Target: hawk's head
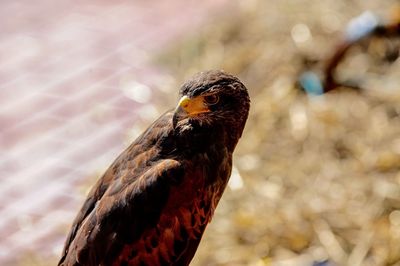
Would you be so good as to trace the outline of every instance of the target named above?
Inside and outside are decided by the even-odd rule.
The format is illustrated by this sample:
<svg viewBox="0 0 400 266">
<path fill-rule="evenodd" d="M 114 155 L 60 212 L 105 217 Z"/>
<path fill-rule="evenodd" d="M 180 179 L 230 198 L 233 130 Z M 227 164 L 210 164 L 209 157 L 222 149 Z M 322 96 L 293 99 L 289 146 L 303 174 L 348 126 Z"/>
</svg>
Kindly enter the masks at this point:
<svg viewBox="0 0 400 266">
<path fill-rule="evenodd" d="M 173 125 L 176 130 L 180 131 L 194 129 L 201 132 L 207 132 L 211 135 L 217 131 L 223 131 L 229 135 L 230 141 L 234 148 L 241 135 L 248 116 L 250 101 L 248 93 L 246 88 L 239 79 L 222 71 L 212 70 L 213 71 L 202 72 L 196 75 L 184 84 L 180 91 L 181 98 L 175 111 L 173 119 Z"/>
</svg>

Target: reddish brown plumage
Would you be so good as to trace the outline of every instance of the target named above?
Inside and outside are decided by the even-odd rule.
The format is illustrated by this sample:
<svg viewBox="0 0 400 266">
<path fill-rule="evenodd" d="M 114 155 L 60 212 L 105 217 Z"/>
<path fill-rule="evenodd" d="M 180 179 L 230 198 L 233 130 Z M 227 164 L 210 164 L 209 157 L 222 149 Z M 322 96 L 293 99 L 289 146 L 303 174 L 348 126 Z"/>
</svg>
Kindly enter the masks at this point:
<svg viewBox="0 0 400 266">
<path fill-rule="evenodd" d="M 206 226 L 210 220 L 229 178 L 232 164 L 232 153 L 241 134 L 248 115 L 249 101 L 247 90 L 237 78 L 220 71 L 202 72 L 182 86 L 181 95 L 193 99 L 203 99 L 201 95 L 213 93 L 219 99 L 211 104 L 204 103 L 207 113 L 192 115 L 188 113 L 183 115 L 180 107 L 173 112 L 166 113 L 156 121 L 120 155 L 94 186 L 72 226 L 59 265 L 188 265 L 193 257 Z"/>
</svg>

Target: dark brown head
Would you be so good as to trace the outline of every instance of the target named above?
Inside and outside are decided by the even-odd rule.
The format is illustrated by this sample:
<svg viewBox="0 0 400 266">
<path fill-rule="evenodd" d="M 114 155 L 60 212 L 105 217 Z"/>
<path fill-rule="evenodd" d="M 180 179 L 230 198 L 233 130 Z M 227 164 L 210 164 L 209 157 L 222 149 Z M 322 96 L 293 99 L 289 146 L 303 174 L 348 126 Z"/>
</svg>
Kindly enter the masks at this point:
<svg viewBox="0 0 400 266">
<path fill-rule="evenodd" d="M 176 131 L 181 132 L 186 130 L 190 130 L 195 127 L 207 130 L 211 136 L 214 131 L 223 131 L 228 138 L 233 149 L 241 135 L 247 119 L 250 105 L 250 99 L 246 88 L 239 79 L 222 71 L 214 70 L 199 73 L 182 85 L 180 92 L 181 98 L 175 111 L 173 121 L 173 125 Z"/>
</svg>

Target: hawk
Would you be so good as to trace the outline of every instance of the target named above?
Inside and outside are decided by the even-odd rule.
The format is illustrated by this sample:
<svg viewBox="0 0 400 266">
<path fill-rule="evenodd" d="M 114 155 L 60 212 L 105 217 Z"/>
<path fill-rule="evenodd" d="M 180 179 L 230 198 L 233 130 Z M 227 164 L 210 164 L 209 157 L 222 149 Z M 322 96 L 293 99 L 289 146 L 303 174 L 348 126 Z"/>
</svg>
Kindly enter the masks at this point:
<svg viewBox="0 0 400 266">
<path fill-rule="evenodd" d="M 182 85 L 180 92 L 180 101 L 175 109 L 166 113 L 159 118 L 126 149 L 112 164 L 90 191 L 69 232 L 58 266 L 82 265 L 188 265 L 194 256 L 205 229 L 210 220 L 230 177 L 232 165 L 232 154 L 245 126 L 250 106 L 250 99 L 246 88 L 239 79 L 222 71 L 213 70 L 199 73 Z"/>
</svg>

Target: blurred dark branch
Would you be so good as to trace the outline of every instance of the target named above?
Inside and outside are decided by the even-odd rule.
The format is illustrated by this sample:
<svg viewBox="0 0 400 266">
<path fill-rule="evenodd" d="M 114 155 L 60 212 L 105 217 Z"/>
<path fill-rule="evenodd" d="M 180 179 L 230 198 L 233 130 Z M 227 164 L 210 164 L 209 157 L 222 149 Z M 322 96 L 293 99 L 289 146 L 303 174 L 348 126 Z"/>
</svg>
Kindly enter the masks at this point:
<svg viewBox="0 0 400 266">
<path fill-rule="evenodd" d="M 400 22 L 392 24 L 386 25 L 378 25 L 371 31 L 369 33 L 354 40 L 345 40 L 337 47 L 335 52 L 331 58 L 327 62 L 325 70 L 325 79 L 323 83 L 324 93 L 331 91 L 340 86 L 350 87 L 356 89 L 361 89 L 358 85 L 352 84 L 348 84 L 341 82 L 337 82 L 335 78 L 335 71 L 337 67 L 343 59 L 349 49 L 357 45 L 366 40 L 371 39 L 375 37 L 382 38 L 394 38 L 400 36 Z"/>
<path fill-rule="evenodd" d="M 353 80 L 339 81 L 336 75 L 337 69 L 347 56 L 349 50 L 357 46 L 363 47 L 363 44 L 370 43 L 375 39 L 391 40 L 400 36 L 400 20 L 397 16 L 395 23 L 389 24 L 378 24 L 378 20 L 374 14 L 368 11 L 367 11 L 359 16 L 354 18 L 348 23 L 343 41 L 336 47 L 332 56 L 327 60 L 322 72 L 323 79 L 313 71 L 303 71 L 299 78 L 299 83 L 303 90 L 309 94 L 319 95 L 333 90 L 339 87 L 345 87 L 357 90 L 361 90 L 362 88 L 359 81 Z M 385 61 L 392 64 L 399 56 L 399 50 L 398 46 L 389 45 L 385 54 Z M 310 70 L 310 65 L 305 60 L 305 68 Z"/>
</svg>

